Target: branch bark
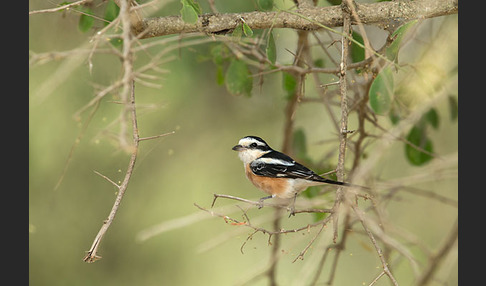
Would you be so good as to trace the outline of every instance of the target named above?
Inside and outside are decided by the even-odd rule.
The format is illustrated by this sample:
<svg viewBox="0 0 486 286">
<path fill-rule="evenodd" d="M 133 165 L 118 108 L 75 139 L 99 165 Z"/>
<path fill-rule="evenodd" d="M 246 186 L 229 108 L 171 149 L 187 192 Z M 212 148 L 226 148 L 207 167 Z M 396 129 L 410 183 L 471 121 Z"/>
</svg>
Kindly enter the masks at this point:
<svg viewBox="0 0 486 286">
<path fill-rule="evenodd" d="M 135 164 L 137 158 L 139 142 L 139 137 L 135 103 L 135 96 L 133 74 L 133 60 L 131 43 L 132 37 L 130 32 L 131 28 L 131 21 L 129 11 L 130 8 L 128 0 L 120 1 L 120 13 L 123 29 L 123 38 L 124 42 L 123 49 L 123 67 L 124 73 L 122 83 L 123 88 L 121 92 L 120 97 L 124 103 L 124 107 L 121 113 L 121 129 L 119 138 L 122 146 L 130 147 L 131 155 L 127 170 L 123 182 L 118 187 L 118 194 L 108 217 L 103 224 L 95 238 L 91 247 L 83 259 L 85 262 L 92 263 L 101 258 L 97 253 L 101 241 L 114 219 L 120 205 L 125 192 L 127 189 Z M 133 146 L 126 142 L 127 125 L 125 121 L 130 113 L 131 117 Z"/>
<path fill-rule="evenodd" d="M 209 33 L 226 33 L 232 31 L 241 21 L 241 17 L 253 29 L 286 28 L 301 30 L 316 30 L 321 28 L 318 24 L 330 27 L 338 27 L 343 25 L 344 19 L 340 5 L 326 7 L 313 7 L 309 8 L 305 6 L 289 12 L 284 11 L 264 12 L 259 11 L 242 13 L 208 14 L 200 15 L 196 24 L 185 23 L 180 16 L 172 16 L 148 18 L 142 20 L 141 24 L 134 28 L 140 38 L 148 38 L 174 34 L 198 32 Z M 422 0 L 418 1 L 394 1 L 374 3 L 356 4 L 356 13 L 361 24 L 381 24 L 388 23 L 391 19 L 405 21 L 416 19 L 422 19 L 454 14 L 458 14 L 458 0 Z"/>
</svg>

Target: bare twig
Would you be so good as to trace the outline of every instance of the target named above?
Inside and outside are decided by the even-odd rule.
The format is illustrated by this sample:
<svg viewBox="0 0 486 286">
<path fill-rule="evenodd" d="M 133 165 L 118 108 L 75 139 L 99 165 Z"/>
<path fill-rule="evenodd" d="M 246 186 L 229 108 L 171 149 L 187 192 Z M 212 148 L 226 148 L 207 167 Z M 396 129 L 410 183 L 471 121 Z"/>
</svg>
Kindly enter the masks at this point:
<svg viewBox="0 0 486 286">
<path fill-rule="evenodd" d="M 158 138 L 163 137 L 174 134 L 175 132 L 176 131 L 173 131 L 166 133 L 153 136 L 145 137 L 140 138 L 139 141 L 150 140 Z"/>
<path fill-rule="evenodd" d="M 308 250 L 320 234 L 326 225 L 327 224 L 322 224 L 321 228 L 319 229 L 317 233 L 306 246 L 292 262 L 294 263 L 298 260 L 296 259 L 303 259 L 304 256 Z"/>
<path fill-rule="evenodd" d="M 81 0 L 79 1 L 73 2 L 71 3 L 56 7 L 57 8 L 52 8 L 39 10 L 29 11 L 29 16 L 34 14 L 49 13 L 56 12 L 61 10 L 68 9 L 72 7 L 81 5 L 88 2 L 92 2 L 94 0 Z"/>
<path fill-rule="evenodd" d="M 93 243 L 83 260 L 91 264 L 102 257 L 96 254 L 101 241 L 114 219 L 131 177 L 135 164 L 138 152 L 139 138 L 138 128 L 135 103 L 135 91 L 134 82 L 132 77 L 133 61 L 131 47 L 131 26 L 129 16 L 129 5 L 126 0 L 121 0 L 120 15 L 123 28 L 123 38 L 124 42 L 123 47 L 123 68 L 124 72 L 122 82 L 123 89 L 120 97 L 125 105 L 121 117 L 122 121 L 127 117 L 126 113 L 131 113 L 132 133 L 132 146 L 130 147 L 131 155 L 127 170 L 123 181 L 119 187 L 119 190 L 114 204 L 108 217 L 104 222 Z M 126 130 L 125 121 L 121 125 L 122 128 L 120 136 L 120 140 L 124 140 Z M 123 142 L 122 142 L 122 146 L 129 146 Z"/>
<path fill-rule="evenodd" d="M 109 182 L 119 189 L 120 189 L 120 185 L 119 185 L 112 180 L 106 176 L 102 174 L 95 170 L 92 171 Z"/>
<path fill-rule="evenodd" d="M 351 204 L 351 206 L 357 216 L 363 227 L 363 228 L 370 239 L 377 252 L 383 268 L 383 272 L 388 276 L 393 284 L 393 285 L 398 286 L 398 283 L 395 278 L 392 274 L 388 266 L 388 263 L 384 258 L 383 252 L 381 248 L 378 244 L 373 234 L 369 229 L 365 221 L 364 216 L 364 215 L 360 209 L 355 206 L 356 205 Z"/>
<path fill-rule="evenodd" d="M 60 177 L 54 188 L 56 191 L 61 184 L 67 171 L 74 154 L 74 152 L 77 147 L 81 141 L 82 138 L 87 128 L 98 108 L 99 104 L 96 104 L 93 108 L 92 112 L 90 114 L 83 125 L 83 126 L 80 132 L 74 142 L 71 148 L 67 159 Z"/>
<path fill-rule="evenodd" d="M 458 220 L 456 220 L 448 236 L 440 247 L 437 252 L 433 254 L 429 261 L 428 265 L 422 274 L 419 278 L 415 285 L 419 286 L 426 285 L 432 279 L 435 272 L 438 268 L 443 259 L 450 251 L 456 242 L 458 238 Z"/>
<path fill-rule="evenodd" d="M 92 245 L 90 249 L 87 253 L 83 260 L 86 262 L 91 263 L 101 258 L 97 253 L 97 251 L 101 241 L 114 219 L 129 182 L 134 169 L 135 163 L 137 157 L 139 141 L 136 113 L 135 103 L 134 88 L 133 81 L 132 83 L 131 100 L 130 104 L 132 116 L 133 140 L 133 144 L 132 152 L 124 180 L 118 189 L 119 189 L 116 199 L 108 218 L 104 221 L 102 226 L 100 230 L 96 236 Z"/>
<path fill-rule="evenodd" d="M 346 150 L 346 146 L 348 117 L 347 80 L 346 82 L 347 61 L 349 50 L 349 39 L 344 35 L 350 35 L 351 31 L 351 19 L 349 11 L 343 8 L 344 19 L 343 30 L 343 35 L 341 41 L 341 57 L 339 79 L 339 87 L 341 99 L 341 115 L 339 139 L 340 142 L 339 147 L 339 151 L 338 162 L 336 168 L 336 174 L 338 181 L 344 181 L 344 166 Z M 338 234 L 338 211 L 343 195 L 343 188 L 339 187 L 336 193 L 336 199 L 332 209 L 335 214 L 333 217 L 333 240 L 336 241 Z M 346 5 L 342 6 L 346 8 Z"/>
</svg>

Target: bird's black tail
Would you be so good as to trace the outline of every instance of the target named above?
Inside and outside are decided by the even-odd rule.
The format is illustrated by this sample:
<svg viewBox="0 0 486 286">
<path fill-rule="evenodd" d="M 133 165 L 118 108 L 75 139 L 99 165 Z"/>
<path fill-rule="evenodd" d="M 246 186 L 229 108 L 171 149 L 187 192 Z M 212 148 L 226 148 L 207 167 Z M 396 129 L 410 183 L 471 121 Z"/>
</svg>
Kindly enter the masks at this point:
<svg viewBox="0 0 486 286">
<path fill-rule="evenodd" d="M 368 190 L 371 188 L 363 186 L 348 183 L 344 182 L 336 181 L 329 179 L 324 178 L 319 176 L 316 176 L 312 178 L 317 181 L 322 182 L 329 184 L 344 186 L 351 187 L 355 187 Z"/>
</svg>

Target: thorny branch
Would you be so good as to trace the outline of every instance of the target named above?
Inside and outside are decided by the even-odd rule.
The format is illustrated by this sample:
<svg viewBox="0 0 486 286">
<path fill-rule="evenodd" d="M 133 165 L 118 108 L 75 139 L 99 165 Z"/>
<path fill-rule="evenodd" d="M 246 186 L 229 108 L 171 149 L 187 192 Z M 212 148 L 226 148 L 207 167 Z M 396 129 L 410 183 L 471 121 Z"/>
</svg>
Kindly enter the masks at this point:
<svg viewBox="0 0 486 286">
<path fill-rule="evenodd" d="M 127 113 L 131 113 L 132 131 L 132 147 L 130 145 L 131 155 L 127 170 L 123 181 L 118 188 L 118 193 L 114 204 L 108 218 L 104 222 L 93 243 L 83 260 L 86 262 L 91 263 L 101 258 L 97 253 L 98 248 L 103 237 L 107 231 L 114 219 L 131 177 L 135 164 L 138 152 L 139 138 L 136 113 L 135 100 L 135 94 L 134 81 L 132 77 L 133 62 L 133 58 L 131 46 L 132 42 L 131 25 L 129 15 L 129 3 L 125 0 L 120 1 L 120 12 L 119 16 L 123 27 L 123 68 L 122 91 L 120 96 L 124 105 L 121 115 L 121 123 L 120 142 L 122 147 L 128 148 L 129 144 L 125 142 L 126 138 L 126 121 Z"/>
<path fill-rule="evenodd" d="M 134 168 L 137 156 L 138 151 L 139 139 L 136 115 L 135 101 L 134 90 L 134 84 L 132 80 L 131 100 L 129 106 L 131 110 L 132 117 L 133 139 L 133 145 L 132 152 L 126 173 L 122 184 L 118 186 L 118 193 L 114 204 L 108 218 L 104 221 L 102 226 L 100 230 L 96 236 L 92 245 L 86 256 L 82 259 L 86 262 L 91 263 L 101 258 L 101 256 L 97 255 L 98 248 L 100 244 L 102 239 L 113 221 L 120 205 L 122 199 L 127 188 Z M 111 180 L 107 180 L 111 182 Z"/>
<path fill-rule="evenodd" d="M 137 157 L 139 144 L 139 141 L 157 138 L 175 133 L 173 132 L 144 138 L 140 138 L 138 128 L 135 100 L 135 83 L 133 71 L 133 50 L 132 46 L 133 38 L 131 31 L 130 7 L 127 0 L 118 1 L 120 5 L 120 16 L 123 29 L 122 39 L 124 40 L 122 53 L 123 65 L 123 77 L 119 84 L 122 88 L 120 96 L 123 104 L 123 109 L 121 113 L 120 124 L 120 133 L 118 137 L 120 141 L 120 145 L 131 152 L 130 158 L 123 182 L 119 185 L 115 183 L 107 177 L 95 171 L 99 175 L 114 185 L 118 188 L 118 193 L 110 213 L 95 238 L 91 247 L 83 259 L 86 262 L 91 263 L 101 258 L 97 253 L 99 247 L 102 239 L 113 221 L 126 191 L 131 178 Z M 126 125 L 128 117 L 131 117 L 132 140 L 131 144 L 126 141 L 128 130 Z"/>
<path fill-rule="evenodd" d="M 327 7 L 299 7 L 293 14 L 285 11 L 267 12 L 230 13 L 218 14 L 203 14 L 199 16 L 196 24 L 185 23 L 180 16 L 172 16 L 149 18 L 144 19 L 137 32 L 144 38 L 156 37 L 165 35 L 196 32 L 211 33 L 226 33 L 234 30 L 242 17 L 251 29 L 287 28 L 298 30 L 315 30 L 320 29 L 322 25 L 329 27 L 335 27 L 342 26 L 344 21 L 343 14 L 339 5 Z M 457 13 L 458 9 L 458 0 L 422 0 L 420 1 L 395 1 L 357 4 L 356 13 L 362 24 L 377 24 L 384 23 L 392 19 L 401 19 L 405 21 L 416 19 L 428 18 Z M 310 22 L 301 18 L 295 14 L 304 15 L 308 18 L 313 20 L 317 23 Z"/>
<path fill-rule="evenodd" d="M 338 181 L 345 181 L 344 172 L 344 166 L 347 142 L 347 136 L 348 132 L 347 128 L 348 120 L 348 115 L 347 80 L 346 76 L 347 68 L 347 62 L 349 51 L 349 43 L 348 39 L 345 35 L 351 35 L 351 18 L 348 6 L 350 2 L 346 2 L 346 4 L 342 5 L 343 9 L 344 18 L 343 31 L 343 35 L 341 39 L 341 57 L 339 77 L 340 105 L 341 115 L 339 138 L 339 151 L 338 162 L 336 168 L 336 173 Z M 336 241 L 338 233 L 337 227 L 338 225 L 338 210 L 343 197 L 343 187 L 338 187 L 336 194 L 336 199 L 333 208 L 335 214 L 333 217 L 333 240 Z"/>
<path fill-rule="evenodd" d="M 202 14 L 195 25 L 186 24 L 177 16 L 143 19 L 134 7 L 138 4 L 134 1 L 118 0 L 116 2 L 120 7 L 120 20 L 123 27 L 123 49 L 119 56 L 123 59 L 123 78 L 101 92 L 77 113 L 78 115 L 98 103 L 101 98 L 116 89 L 121 88 L 120 97 L 124 107 L 120 120 L 120 145 L 131 151 L 131 155 L 124 181 L 119 185 L 100 173 L 94 172 L 118 188 L 119 192 L 109 216 L 104 222 L 84 260 L 90 263 L 102 258 L 96 253 L 103 237 L 113 221 L 132 174 L 137 156 L 139 142 L 164 136 L 172 133 L 140 138 L 138 132 L 135 104 L 134 83 L 137 78 L 144 70 L 152 68 L 153 64 L 148 64 L 137 72 L 133 72 L 133 54 L 136 50 L 132 44 L 134 40 L 165 35 L 198 32 L 213 34 L 231 32 L 235 27 L 236 19 L 243 19 L 253 29 L 280 28 L 290 28 L 298 30 L 299 38 L 294 64 L 290 66 L 276 63 L 276 69 L 269 72 L 288 71 L 295 75 L 298 83 L 296 94 L 287 106 L 283 152 L 291 153 L 290 139 L 293 129 L 294 114 L 305 92 L 305 75 L 323 73 L 338 74 L 341 117 L 339 124 L 339 157 L 336 169 L 338 180 L 345 181 L 345 171 L 344 164 L 347 145 L 348 99 L 348 85 L 347 70 L 368 66 L 374 59 L 370 52 L 371 48 L 365 36 L 366 58 L 360 62 L 348 64 L 349 44 L 351 25 L 358 25 L 360 29 L 363 24 L 382 24 L 391 18 L 399 18 L 403 20 L 433 17 L 458 13 L 458 0 L 439 1 L 435 0 L 410 1 L 404 2 L 396 1 L 367 4 L 357 4 L 352 1 L 346 0 L 342 6 L 322 7 L 312 7 L 311 1 L 299 1 L 298 9 L 291 13 L 286 11 L 225 14 L 216 14 L 213 0 L 209 3 L 214 14 Z M 269 242 L 274 237 L 270 265 L 266 272 L 272 285 L 277 285 L 275 271 L 279 260 L 280 234 L 300 232 L 316 227 L 320 227 L 313 238 L 294 260 L 302 259 L 308 250 L 329 222 L 333 222 L 334 244 L 338 237 L 338 217 L 341 204 L 345 205 L 344 219 L 342 235 L 336 246 L 339 250 L 335 255 L 329 280 L 332 283 L 340 253 L 347 238 L 347 230 L 351 225 L 351 216 L 350 207 L 375 248 L 384 269 L 369 285 L 373 285 L 386 274 L 394 285 L 399 285 L 388 266 L 384 252 L 380 246 L 380 242 L 387 242 L 384 236 L 373 232 L 364 214 L 350 198 L 342 188 L 338 188 L 333 209 L 310 209 L 296 210 L 295 213 L 330 213 L 325 219 L 299 228 L 284 230 L 280 225 L 282 211 L 288 206 L 264 203 L 275 208 L 275 217 L 273 221 L 273 231 L 252 224 L 244 211 L 244 221 L 240 221 L 223 214 L 217 213 L 195 204 L 199 209 L 224 219 L 226 223 L 252 228 L 253 232 L 248 238 L 259 232 L 269 235 Z M 341 60 L 335 68 L 314 68 L 306 58 L 309 54 L 308 31 L 320 29 L 323 25 L 329 27 L 342 26 L 344 35 L 341 39 Z M 430 257 L 431 263 L 419 279 L 419 286 L 430 280 L 440 261 L 450 250 L 457 239 L 457 221 L 451 233 L 437 253 Z M 364 140 L 368 135 L 364 130 L 365 120 L 375 122 L 365 115 L 366 97 L 356 104 L 359 116 L 359 137 L 354 146 L 355 153 L 359 154 Z M 359 163 L 359 156 L 355 156 L 351 172 L 359 168 L 356 177 L 363 177 L 374 162 L 369 163 L 364 170 Z M 52 12 L 82 4 L 88 1 L 78 1 L 56 8 L 29 12 L 29 15 Z M 232 196 L 214 194 L 213 206 L 217 198 L 225 198 L 239 201 L 257 206 L 261 203 Z M 254 57 L 260 62 L 268 62 L 265 56 L 255 48 L 245 50 L 246 54 Z M 328 246 L 322 256 L 313 284 L 317 282 L 330 249 Z M 128 116 L 132 121 L 132 143 L 126 142 L 128 131 L 126 124 Z M 203 43 L 210 41 L 206 39 L 193 41 L 186 46 L 194 45 L 196 41 Z M 244 50 L 245 43 L 234 49 Z M 397 131 L 389 136 L 400 138 Z M 217 35 L 212 35 L 213 39 L 222 39 Z M 159 58 L 166 54 L 161 51 Z M 427 195 L 433 199 L 438 196 Z M 450 200 L 440 199 L 452 204 Z M 305 18 L 295 15 L 302 14 Z"/>
<path fill-rule="evenodd" d="M 333 221 L 334 231 L 334 242 L 336 242 L 338 230 L 338 213 L 340 204 L 344 203 L 346 207 L 343 236 L 336 246 L 338 250 L 335 255 L 328 283 L 332 283 L 339 259 L 339 255 L 344 247 L 347 236 L 347 231 L 352 225 L 351 219 L 353 213 L 358 219 L 365 233 L 374 247 L 382 264 L 383 270 L 370 285 L 375 284 L 382 276 L 387 276 L 393 285 L 399 285 L 389 268 L 388 257 L 379 244 L 380 240 L 385 243 L 385 247 L 391 247 L 408 258 L 408 254 L 397 244 L 382 232 L 375 233 L 370 229 L 362 211 L 357 206 L 357 201 L 353 203 L 348 196 L 351 192 L 345 195 L 341 187 L 337 192 L 335 204 L 328 217 L 319 223 L 313 224 L 312 227 L 321 226 L 318 232 L 308 244 L 294 260 L 301 259 L 329 221 Z M 363 23 L 362 19 L 358 18 L 356 9 L 350 1 L 345 1 L 344 9 L 348 11 L 343 13 L 343 36 L 341 40 L 341 60 L 337 72 L 339 76 L 339 86 L 341 118 L 339 133 L 340 141 L 338 165 L 336 169 L 339 180 L 345 181 L 344 172 L 344 163 L 348 132 L 347 127 L 348 108 L 347 85 L 346 73 L 350 68 L 347 63 L 349 48 L 350 28 L 352 23 Z M 290 154 L 291 150 L 288 139 L 292 131 L 293 116 L 304 90 L 303 82 L 304 70 L 314 73 L 312 66 L 295 64 L 299 60 L 305 57 L 304 47 L 296 51 L 294 65 L 285 67 L 297 77 L 297 95 L 287 105 L 285 131 L 283 151 Z M 362 151 L 363 140 L 368 136 L 364 129 L 365 120 L 373 122 L 367 115 L 366 106 L 367 98 L 363 96 L 354 107 L 359 110 L 359 137 L 354 150 L 356 154 L 351 172 L 359 166 L 359 155 Z M 269 277 L 271 285 L 276 285 L 274 271 L 276 264 L 275 247 L 272 247 L 271 262 L 270 267 L 266 273 Z M 269 234 L 269 236 L 281 234 L 283 232 L 274 232 L 246 223 L 243 224 L 255 230 L 250 236 L 259 231 Z M 318 271 L 313 281 L 313 286 L 317 281 L 320 275 L 320 270 L 323 266 L 328 254 L 329 246 L 324 253 Z M 235 197 L 220 195 L 214 197 L 224 197 L 257 205 L 258 203 Z M 373 60 L 372 55 L 365 58 L 368 64 Z M 299 43 L 302 43 L 303 35 L 302 31 L 299 35 Z M 281 210 L 283 206 L 273 206 Z M 284 70 L 284 68 L 276 67 L 280 70 Z M 303 229 L 296 229 L 292 231 L 299 231 Z M 354 211 L 351 214 L 347 209 Z M 356 176 L 362 179 L 364 177 Z M 197 206 L 201 209 L 207 210 Z"/>
</svg>

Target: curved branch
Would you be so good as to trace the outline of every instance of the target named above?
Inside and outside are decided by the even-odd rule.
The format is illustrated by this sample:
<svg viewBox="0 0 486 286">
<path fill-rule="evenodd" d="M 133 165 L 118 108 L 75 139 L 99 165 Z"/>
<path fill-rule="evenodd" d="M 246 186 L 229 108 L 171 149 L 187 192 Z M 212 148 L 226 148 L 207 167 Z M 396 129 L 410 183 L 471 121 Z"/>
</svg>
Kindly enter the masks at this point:
<svg viewBox="0 0 486 286">
<path fill-rule="evenodd" d="M 343 26 L 343 14 L 340 5 L 325 7 L 300 8 L 290 13 L 284 11 L 268 12 L 227 13 L 223 14 L 204 14 L 199 16 L 196 24 L 185 23 L 180 16 L 155 17 L 143 19 L 141 24 L 135 29 L 140 38 L 148 38 L 174 34 L 197 32 L 212 33 L 227 33 L 231 31 L 241 22 L 241 17 L 253 29 L 284 28 L 289 28 L 303 30 L 316 30 L 322 28 L 318 24 L 330 27 Z M 405 21 L 416 19 L 422 19 L 454 14 L 458 14 L 458 0 L 422 0 L 418 1 L 397 1 L 356 4 L 356 12 L 361 24 L 373 24 L 388 23 L 391 19 Z M 299 15 L 303 16 L 311 21 L 305 19 Z"/>
</svg>

